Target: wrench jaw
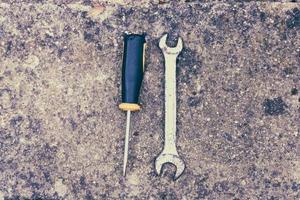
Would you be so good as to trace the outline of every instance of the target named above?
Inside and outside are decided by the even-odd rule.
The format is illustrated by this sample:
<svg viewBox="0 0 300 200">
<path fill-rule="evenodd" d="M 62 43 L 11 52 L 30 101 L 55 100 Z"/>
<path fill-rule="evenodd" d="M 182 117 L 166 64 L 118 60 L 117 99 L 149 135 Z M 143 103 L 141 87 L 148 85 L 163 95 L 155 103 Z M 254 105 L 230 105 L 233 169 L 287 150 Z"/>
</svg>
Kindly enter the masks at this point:
<svg viewBox="0 0 300 200">
<path fill-rule="evenodd" d="M 168 54 L 176 55 L 177 56 L 181 51 L 183 47 L 183 41 L 181 37 L 178 38 L 178 41 L 176 46 L 175 47 L 171 47 L 167 46 L 167 35 L 169 34 L 166 34 L 162 36 L 160 40 L 159 45 L 160 49 L 163 51 L 164 55 L 165 53 Z"/>
<path fill-rule="evenodd" d="M 166 43 L 167 39 L 167 35 L 169 34 L 166 34 L 162 36 L 159 42 L 159 45 L 160 49 L 163 49 L 167 47 Z"/>
<path fill-rule="evenodd" d="M 176 168 L 175 177 L 174 175 L 174 180 L 176 180 L 180 177 L 183 172 L 185 168 L 185 165 L 183 161 L 179 156 L 179 155 L 161 153 L 157 158 L 155 162 L 155 166 L 156 172 L 160 177 L 162 170 L 162 166 L 167 163 L 173 164 Z"/>
</svg>

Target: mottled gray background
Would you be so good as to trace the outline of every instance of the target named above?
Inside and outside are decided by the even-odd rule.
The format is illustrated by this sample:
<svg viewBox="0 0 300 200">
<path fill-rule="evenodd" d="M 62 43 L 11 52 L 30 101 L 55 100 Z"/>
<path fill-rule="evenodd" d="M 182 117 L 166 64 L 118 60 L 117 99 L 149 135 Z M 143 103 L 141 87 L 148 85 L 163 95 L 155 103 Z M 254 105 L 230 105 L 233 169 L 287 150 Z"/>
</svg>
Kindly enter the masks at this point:
<svg viewBox="0 0 300 200">
<path fill-rule="evenodd" d="M 25 1 L 1 0 L 0 5 L 0 200 L 17 199 L 179 199 L 234 199 L 291 200 L 300 198 L 300 94 L 300 3 L 284 1 L 280 3 L 268 2 L 215 2 L 191 0 L 181 1 L 137 1 L 131 0 L 99 1 L 45 0 Z M 161 177 L 154 173 L 154 160 L 163 147 L 164 108 L 164 73 L 163 56 L 157 44 L 163 33 L 170 33 L 169 45 L 175 44 L 178 34 L 183 38 L 185 47 L 179 57 L 177 66 L 178 106 L 178 151 L 188 166 L 184 173 L 177 181 L 173 182 L 174 166 L 166 166 Z M 125 113 L 120 111 L 117 106 L 120 102 L 120 87 L 122 51 L 122 34 L 126 31 L 147 34 L 146 69 L 141 95 L 142 110 L 132 115 L 132 128 L 128 174 L 126 178 L 122 177 L 122 170 L 125 124 Z"/>
</svg>

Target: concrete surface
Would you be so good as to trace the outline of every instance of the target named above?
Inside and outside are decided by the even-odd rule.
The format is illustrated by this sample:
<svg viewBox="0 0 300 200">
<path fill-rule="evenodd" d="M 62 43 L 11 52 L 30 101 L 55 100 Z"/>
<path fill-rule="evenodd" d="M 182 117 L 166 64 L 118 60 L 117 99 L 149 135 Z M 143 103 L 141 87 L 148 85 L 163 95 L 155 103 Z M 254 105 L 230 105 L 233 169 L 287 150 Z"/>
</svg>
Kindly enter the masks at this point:
<svg viewBox="0 0 300 200">
<path fill-rule="evenodd" d="M 300 198 L 300 92 L 300 5 L 296 2 L 273 3 L 269 2 L 219 2 L 213 3 L 197 1 L 143 1 L 125 0 L 93 2 L 89 1 L 55 0 L 16 1 L 2 0 L 0 4 L 0 177 L 0 199 L 191 199 L 256 199 L 271 200 Z M 185 172 L 177 181 L 173 182 L 174 167 L 166 166 L 161 178 L 154 173 L 154 159 L 161 151 L 163 144 L 164 95 L 163 91 L 164 75 L 163 57 L 157 45 L 158 39 L 165 32 L 170 33 L 170 45 L 175 44 L 178 34 L 184 39 L 185 47 L 178 60 L 178 149 L 187 166 Z M 141 98 L 142 111 L 133 115 L 128 177 L 122 178 L 122 166 L 125 124 L 125 114 L 116 108 L 120 101 L 120 75 L 122 52 L 122 35 L 124 31 L 147 34 L 146 69 Z"/>
</svg>

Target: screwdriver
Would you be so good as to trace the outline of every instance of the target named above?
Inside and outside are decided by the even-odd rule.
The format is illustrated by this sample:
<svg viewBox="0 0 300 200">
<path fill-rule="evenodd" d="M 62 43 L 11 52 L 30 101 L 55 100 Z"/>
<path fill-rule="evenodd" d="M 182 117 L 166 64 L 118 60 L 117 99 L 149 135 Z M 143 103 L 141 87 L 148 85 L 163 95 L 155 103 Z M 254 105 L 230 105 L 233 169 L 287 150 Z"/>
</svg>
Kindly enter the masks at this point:
<svg viewBox="0 0 300 200">
<path fill-rule="evenodd" d="M 122 68 L 122 102 L 119 106 L 120 109 L 127 112 L 126 129 L 124 150 L 123 171 L 123 176 L 127 175 L 126 174 L 126 169 L 128 158 L 129 139 L 130 127 L 130 118 L 131 112 L 140 110 L 141 108 L 138 102 L 141 85 L 143 77 L 144 69 L 145 40 L 145 34 L 124 34 L 124 48 Z"/>
</svg>

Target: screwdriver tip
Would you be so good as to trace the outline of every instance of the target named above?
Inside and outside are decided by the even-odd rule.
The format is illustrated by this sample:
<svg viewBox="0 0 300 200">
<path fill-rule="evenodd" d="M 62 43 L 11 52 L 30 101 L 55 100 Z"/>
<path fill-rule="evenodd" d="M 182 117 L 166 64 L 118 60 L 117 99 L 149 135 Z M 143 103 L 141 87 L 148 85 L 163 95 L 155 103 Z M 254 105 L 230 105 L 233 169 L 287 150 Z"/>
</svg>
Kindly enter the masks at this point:
<svg viewBox="0 0 300 200">
<path fill-rule="evenodd" d="M 126 174 L 126 165 L 124 163 L 123 170 L 123 175 L 125 178 Z"/>
</svg>

